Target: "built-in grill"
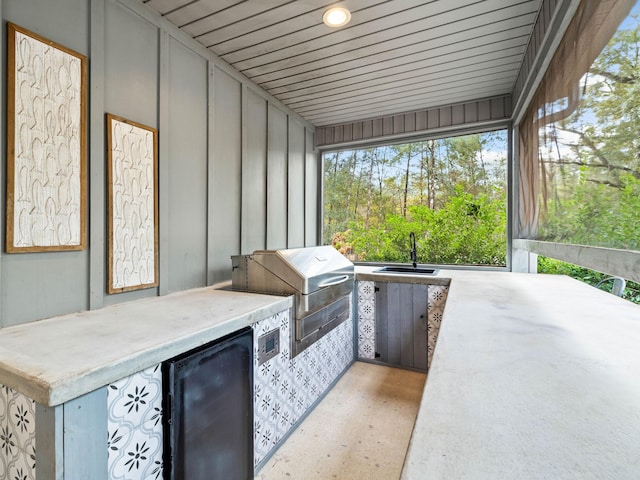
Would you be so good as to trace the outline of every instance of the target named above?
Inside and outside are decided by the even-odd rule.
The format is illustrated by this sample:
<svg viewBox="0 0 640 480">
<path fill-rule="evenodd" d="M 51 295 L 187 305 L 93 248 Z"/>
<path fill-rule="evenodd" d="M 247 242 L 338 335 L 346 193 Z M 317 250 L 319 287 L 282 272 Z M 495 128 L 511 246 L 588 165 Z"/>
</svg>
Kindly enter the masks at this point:
<svg viewBox="0 0 640 480">
<path fill-rule="evenodd" d="M 232 288 L 237 290 L 280 295 L 295 295 L 294 312 L 290 326 L 291 357 L 295 356 L 331 330 L 350 317 L 350 298 L 354 284 L 354 265 L 331 246 L 321 246 L 292 249 L 276 250 L 258 250 L 248 255 L 232 256 Z"/>
</svg>

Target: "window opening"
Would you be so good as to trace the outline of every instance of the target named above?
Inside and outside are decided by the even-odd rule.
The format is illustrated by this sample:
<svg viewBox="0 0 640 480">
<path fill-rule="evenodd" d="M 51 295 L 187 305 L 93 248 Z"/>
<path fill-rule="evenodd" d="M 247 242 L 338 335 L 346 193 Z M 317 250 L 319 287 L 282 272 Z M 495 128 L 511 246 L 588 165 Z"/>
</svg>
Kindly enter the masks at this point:
<svg viewBox="0 0 640 480">
<path fill-rule="evenodd" d="M 417 261 L 421 264 L 477 265 L 504 266 L 506 262 L 507 236 L 507 186 L 508 130 L 503 129 L 479 133 L 446 137 L 394 145 L 323 152 L 324 183 L 323 244 L 333 246 L 353 261 L 411 263 L 410 233 L 415 233 Z"/>
</svg>

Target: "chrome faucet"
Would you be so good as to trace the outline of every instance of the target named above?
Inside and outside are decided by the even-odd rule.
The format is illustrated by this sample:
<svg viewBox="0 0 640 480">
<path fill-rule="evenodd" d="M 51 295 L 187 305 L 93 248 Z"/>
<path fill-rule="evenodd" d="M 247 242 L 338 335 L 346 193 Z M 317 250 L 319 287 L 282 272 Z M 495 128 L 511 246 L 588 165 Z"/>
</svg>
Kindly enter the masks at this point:
<svg viewBox="0 0 640 480">
<path fill-rule="evenodd" d="M 413 268 L 417 268 L 417 256 L 416 241 L 414 232 L 410 232 L 410 257 L 412 262 Z"/>
</svg>

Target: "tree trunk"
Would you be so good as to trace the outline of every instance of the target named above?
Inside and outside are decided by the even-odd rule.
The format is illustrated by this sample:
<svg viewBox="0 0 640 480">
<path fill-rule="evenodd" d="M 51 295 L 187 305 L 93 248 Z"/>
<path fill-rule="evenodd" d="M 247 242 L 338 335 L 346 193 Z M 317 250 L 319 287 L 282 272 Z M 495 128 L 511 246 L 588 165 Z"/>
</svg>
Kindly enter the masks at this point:
<svg viewBox="0 0 640 480">
<path fill-rule="evenodd" d="M 419 201 L 420 205 L 424 205 L 424 189 L 425 185 L 424 181 L 425 173 L 425 143 L 423 142 L 420 147 L 420 163 L 419 182 L 420 186 Z M 428 193 L 427 195 L 427 201 L 428 199 Z"/>
<path fill-rule="evenodd" d="M 427 178 L 427 202 L 428 206 L 431 210 L 435 210 L 435 191 L 436 179 L 435 156 L 435 148 L 436 144 L 435 140 L 429 140 L 427 143 L 428 155 Z"/>
<path fill-rule="evenodd" d="M 350 219 L 351 205 L 353 184 L 355 176 L 356 167 L 357 161 L 356 155 L 356 151 L 354 150 L 349 160 L 348 167 L 349 176 L 347 190 L 346 212 L 346 216 L 345 221 L 347 226 Z M 356 213 L 354 210 L 354 215 Z"/>
<path fill-rule="evenodd" d="M 372 151 L 369 151 L 370 159 L 370 164 L 368 176 L 367 189 L 367 204 L 365 216 L 365 232 L 369 232 L 370 221 L 370 217 L 372 197 L 372 180 L 375 160 L 375 156 Z"/>
<path fill-rule="evenodd" d="M 404 194 L 403 197 L 403 217 L 406 218 L 407 214 L 408 189 L 409 187 L 409 179 L 410 165 L 411 155 L 410 150 L 407 154 L 407 160 L 405 174 Z"/>
<path fill-rule="evenodd" d="M 337 152 L 333 155 L 332 160 L 328 155 L 325 161 L 333 162 L 332 167 L 332 174 L 331 183 L 334 189 L 336 189 L 338 172 L 338 154 Z M 325 205 L 326 219 L 329 226 L 332 231 L 334 228 L 333 222 L 335 221 L 334 214 L 334 209 L 332 205 Z"/>
</svg>

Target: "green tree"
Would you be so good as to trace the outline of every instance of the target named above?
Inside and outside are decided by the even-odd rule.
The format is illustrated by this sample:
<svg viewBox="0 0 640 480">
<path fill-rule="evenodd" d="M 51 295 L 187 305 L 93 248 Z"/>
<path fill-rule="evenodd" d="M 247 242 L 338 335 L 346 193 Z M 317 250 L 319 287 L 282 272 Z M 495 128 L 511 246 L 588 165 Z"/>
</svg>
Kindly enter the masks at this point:
<svg viewBox="0 0 640 480">
<path fill-rule="evenodd" d="M 357 260 L 405 262 L 409 260 L 408 238 L 411 231 L 417 234 L 421 262 L 459 263 L 500 265 L 505 263 L 506 243 L 506 131 L 481 134 L 411 143 L 371 149 L 327 153 L 324 157 L 325 183 L 324 241 L 335 245 L 341 251 Z"/>
<path fill-rule="evenodd" d="M 362 223 L 352 222 L 349 229 L 342 236 L 343 242 L 349 245 L 358 255 L 358 260 L 405 262 L 409 262 L 409 232 L 415 232 L 419 262 L 424 263 L 504 265 L 506 260 L 506 210 L 504 200 L 493 200 L 484 194 L 477 197 L 465 192 L 461 184 L 455 188 L 455 195 L 450 197 L 443 208 L 435 211 L 423 205 L 415 205 L 410 207 L 408 216 L 390 214 L 383 226 L 367 229 Z"/>
<path fill-rule="evenodd" d="M 547 210 L 540 223 L 539 238 L 553 241 L 619 248 L 638 249 L 638 226 L 640 222 L 640 205 L 637 200 L 639 191 L 640 166 L 640 24 L 635 13 L 623 24 L 627 27 L 619 29 L 582 79 L 579 88 L 581 98 L 574 112 L 568 117 L 548 126 L 541 136 L 547 142 L 540 145 L 544 160 L 545 183 L 548 187 Z"/>
</svg>

